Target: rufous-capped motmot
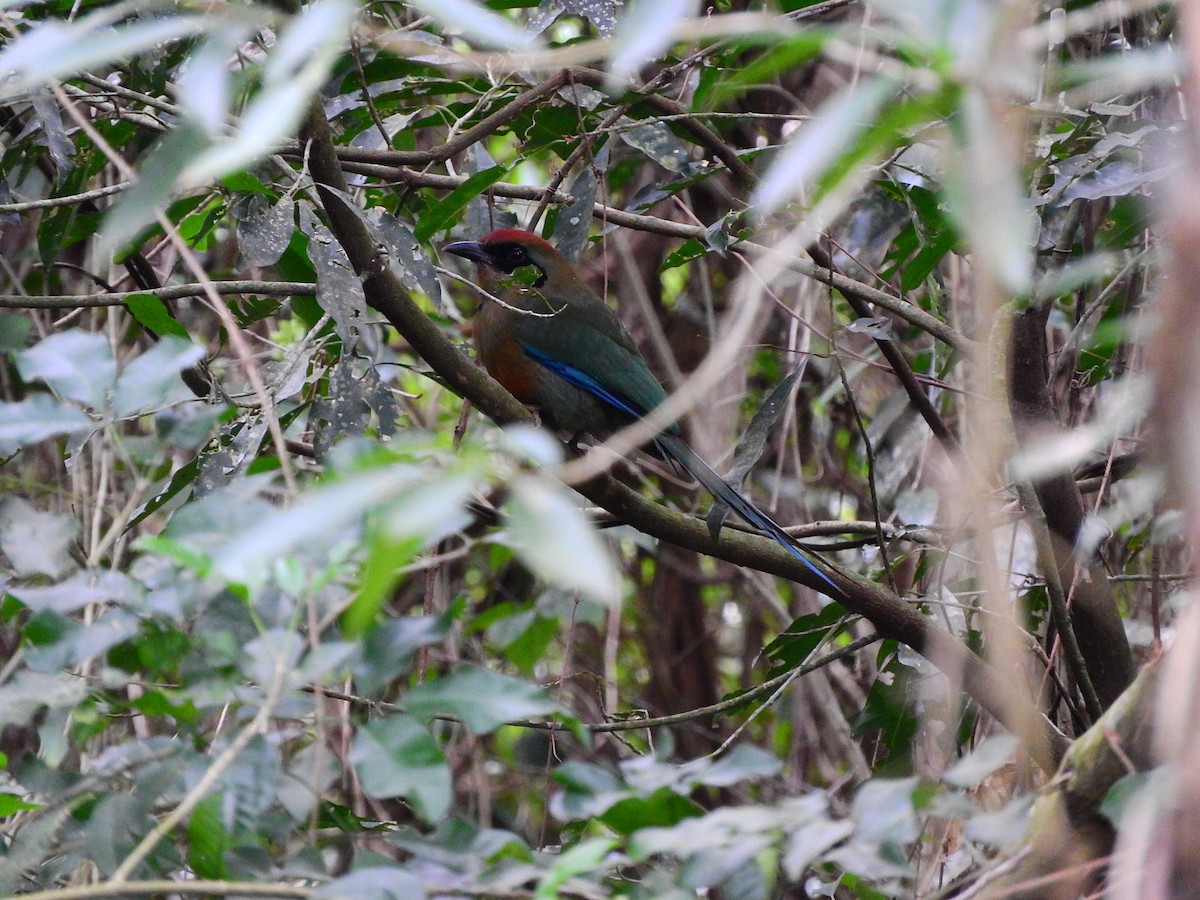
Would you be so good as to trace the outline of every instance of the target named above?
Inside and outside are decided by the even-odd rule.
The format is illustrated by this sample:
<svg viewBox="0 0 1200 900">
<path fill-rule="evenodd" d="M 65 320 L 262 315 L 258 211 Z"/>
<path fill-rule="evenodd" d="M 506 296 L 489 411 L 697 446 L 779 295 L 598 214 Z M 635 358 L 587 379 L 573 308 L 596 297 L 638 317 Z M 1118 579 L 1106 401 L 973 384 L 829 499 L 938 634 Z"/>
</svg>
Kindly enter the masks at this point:
<svg viewBox="0 0 1200 900">
<path fill-rule="evenodd" d="M 491 375 L 521 402 L 535 408 L 547 427 L 574 434 L 588 433 L 602 438 L 641 417 L 664 401 L 666 394 L 612 309 L 590 288 L 551 244 L 529 231 L 500 228 L 479 241 L 451 242 L 443 250 L 478 263 L 481 286 L 502 302 L 484 301 L 475 318 L 475 339 L 482 362 Z M 805 554 L 780 525 L 716 473 L 685 444 L 675 423 L 652 439 L 653 449 L 691 474 L 708 491 L 803 562 L 837 598 L 844 592 Z"/>
</svg>

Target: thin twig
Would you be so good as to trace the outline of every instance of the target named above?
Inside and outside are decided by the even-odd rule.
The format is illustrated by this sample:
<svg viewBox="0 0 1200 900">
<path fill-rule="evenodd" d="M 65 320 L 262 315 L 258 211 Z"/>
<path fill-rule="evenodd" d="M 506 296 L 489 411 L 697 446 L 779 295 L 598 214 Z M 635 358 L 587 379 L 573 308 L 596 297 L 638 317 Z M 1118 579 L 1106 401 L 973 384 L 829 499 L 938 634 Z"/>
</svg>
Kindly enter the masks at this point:
<svg viewBox="0 0 1200 900">
<path fill-rule="evenodd" d="M 34 210 L 79 204 L 121 192 L 132 186 L 132 182 L 124 182 L 88 191 L 59 197 L 46 198 L 39 200 L 0 204 L 0 214 L 22 213 Z"/>
<path fill-rule="evenodd" d="M 880 524 L 882 516 L 877 487 L 875 455 L 871 439 L 843 367 L 840 358 L 835 356 L 835 362 L 850 410 L 859 431 L 866 457 L 867 475 L 867 483 L 875 521 Z M 892 591 L 899 596 L 900 592 L 896 583 L 892 566 L 888 553 L 888 546 L 881 528 L 877 527 L 878 552 L 882 561 L 885 576 Z"/>
<path fill-rule="evenodd" d="M 98 900 L 131 896 L 146 896 L 179 894 L 190 895 L 246 896 L 308 899 L 316 889 L 292 885 L 202 880 L 182 880 L 160 879 L 117 883 L 109 882 L 34 892 L 22 895 L 22 900 Z"/>
<path fill-rule="evenodd" d="M 1048 523 L 1036 492 L 1031 484 L 1021 479 L 1016 486 L 1021 502 L 1025 509 L 1034 538 L 1040 567 L 1043 571 L 1053 622 L 1061 640 L 1067 664 L 1082 694 L 1087 711 L 1093 723 L 1102 715 L 1104 710 L 1090 676 L 1086 660 L 1077 641 L 1068 606 L 1068 600 L 1061 580 Z"/>
<path fill-rule="evenodd" d="M 583 723 L 581 727 L 594 734 L 620 732 L 674 725 L 722 713 L 745 705 L 761 697 L 772 694 L 776 689 L 797 677 L 812 672 L 881 640 L 880 634 L 872 633 L 856 639 L 812 662 L 788 671 L 742 693 L 714 704 L 671 715 L 652 718 L 641 718 L 599 723 Z M 363 707 L 385 712 L 407 713 L 403 705 L 368 699 L 327 689 L 323 690 L 326 696 Z M 515 720 L 506 724 L 510 726 L 546 731 L 570 731 L 570 726 L 557 721 Z M 456 716 L 433 716 L 439 721 L 458 722 Z"/>
<path fill-rule="evenodd" d="M 316 287 L 315 283 L 295 282 L 272 282 L 249 280 L 212 282 L 208 285 L 193 283 L 169 286 L 155 289 L 82 295 L 46 295 L 42 296 L 0 295 L 0 308 L 62 309 L 79 308 L 93 308 L 125 305 L 131 298 L 152 295 L 165 302 L 194 297 L 207 296 L 210 289 L 221 295 L 242 294 L 258 294 L 266 296 L 316 296 Z"/>
</svg>

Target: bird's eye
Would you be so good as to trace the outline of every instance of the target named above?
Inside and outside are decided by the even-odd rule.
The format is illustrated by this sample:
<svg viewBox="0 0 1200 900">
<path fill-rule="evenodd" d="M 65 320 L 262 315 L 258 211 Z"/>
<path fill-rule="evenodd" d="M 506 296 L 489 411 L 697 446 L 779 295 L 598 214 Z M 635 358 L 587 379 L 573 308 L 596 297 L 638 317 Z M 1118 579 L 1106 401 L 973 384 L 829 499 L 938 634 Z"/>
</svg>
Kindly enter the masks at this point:
<svg viewBox="0 0 1200 900">
<path fill-rule="evenodd" d="M 512 248 L 509 255 L 512 263 L 517 266 L 528 264 L 528 256 L 525 248 L 518 245 Z"/>
</svg>

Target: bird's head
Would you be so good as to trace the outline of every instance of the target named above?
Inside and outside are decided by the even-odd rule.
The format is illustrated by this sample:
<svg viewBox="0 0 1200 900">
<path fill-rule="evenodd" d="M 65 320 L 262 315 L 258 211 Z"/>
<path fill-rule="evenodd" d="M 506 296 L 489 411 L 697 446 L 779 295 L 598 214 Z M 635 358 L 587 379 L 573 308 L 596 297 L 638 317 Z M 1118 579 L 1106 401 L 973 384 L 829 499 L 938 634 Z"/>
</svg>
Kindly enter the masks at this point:
<svg viewBox="0 0 1200 900">
<path fill-rule="evenodd" d="M 445 252 L 460 256 L 501 273 L 511 275 L 521 268 L 530 267 L 536 270 L 536 278 L 532 283 L 533 287 L 541 287 L 561 269 L 570 270 L 566 262 L 550 243 L 533 233 L 518 229 L 500 229 L 492 232 L 479 241 L 465 241 L 450 243 L 443 248 Z"/>
</svg>

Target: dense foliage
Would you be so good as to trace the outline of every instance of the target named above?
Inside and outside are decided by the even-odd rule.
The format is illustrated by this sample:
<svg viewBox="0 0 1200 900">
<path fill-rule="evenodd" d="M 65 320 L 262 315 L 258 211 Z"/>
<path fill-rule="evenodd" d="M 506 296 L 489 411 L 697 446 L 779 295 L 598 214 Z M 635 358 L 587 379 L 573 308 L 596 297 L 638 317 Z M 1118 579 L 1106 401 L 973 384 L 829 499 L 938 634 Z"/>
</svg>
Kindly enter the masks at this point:
<svg viewBox="0 0 1200 900">
<path fill-rule="evenodd" d="M 722 2 L 580 0 L 202 5 L 45 1 L 0 6 L 0 773 L 0 893 L 56 898 L 191 893 L 293 897 L 921 897 L 970 887 L 980 896 L 1080 897 L 1108 878 L 1114 897 L 1196 896 L 1193 700 L 1197 627 L 1184 616 L 1175 647 L 1158 663 L 1198 534 L 1192 257 L 1200 260 L 1200 152 L 1192 144 L 1174 10 L 1168 6 L 872 0 Z M 550 238 L 615 308 L 676 402 L 690 444 L 834 566 L 846 596 L 831 600 L 797 560 L 714 511 L 704 493 L 622 438 L 561 443 L 473 362 L 470 315 L 483 299 L 445 242 L 518 225 Z"/>
</svg>

